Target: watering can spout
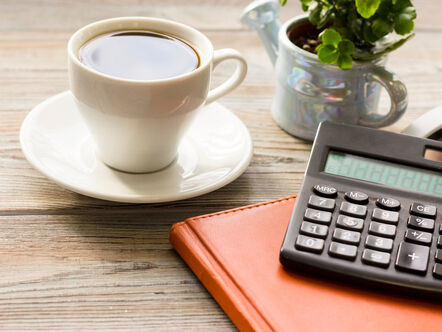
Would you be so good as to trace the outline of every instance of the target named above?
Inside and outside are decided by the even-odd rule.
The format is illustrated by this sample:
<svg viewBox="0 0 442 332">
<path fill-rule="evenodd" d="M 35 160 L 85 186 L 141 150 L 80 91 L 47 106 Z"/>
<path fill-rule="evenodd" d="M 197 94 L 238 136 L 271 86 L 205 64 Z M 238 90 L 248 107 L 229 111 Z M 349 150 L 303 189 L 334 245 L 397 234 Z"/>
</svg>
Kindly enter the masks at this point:
<svg viewBox="0 0 442 332">
<path fill-rule="evenodd" d="M 277 0 L 258 0 L 253 2 L 248 6 L 246 7 L 241 16 L 241 22 L 253 29 L 257 31 L 263 43 L 273 65 L 275 64 L 278 53 L 278 35 L 281 24 L 279 17 L 280 6 Z"/>
</svg>

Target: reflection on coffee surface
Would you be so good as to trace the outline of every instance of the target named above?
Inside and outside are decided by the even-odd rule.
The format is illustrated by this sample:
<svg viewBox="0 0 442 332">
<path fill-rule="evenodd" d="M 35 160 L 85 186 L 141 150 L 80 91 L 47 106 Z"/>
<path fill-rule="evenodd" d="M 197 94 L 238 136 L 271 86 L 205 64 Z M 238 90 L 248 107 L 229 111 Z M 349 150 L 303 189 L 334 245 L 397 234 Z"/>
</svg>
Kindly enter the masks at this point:
<svg viewBox="0 0 442 332">
<path fill-rule="evenodd" d="M 97 36 L 84 44 L 81 48 L 79 54 L 80 61 L 85 65 L 101 73 L 120 78 L 134 80 L 154 80 L 165 79 L 181 75 L 192 71 L 198 68 L 200 60 L 198 54 L 191 46 L 177 38 L 160 33 L 142 30 L 124 30 Z"/>
</svg>

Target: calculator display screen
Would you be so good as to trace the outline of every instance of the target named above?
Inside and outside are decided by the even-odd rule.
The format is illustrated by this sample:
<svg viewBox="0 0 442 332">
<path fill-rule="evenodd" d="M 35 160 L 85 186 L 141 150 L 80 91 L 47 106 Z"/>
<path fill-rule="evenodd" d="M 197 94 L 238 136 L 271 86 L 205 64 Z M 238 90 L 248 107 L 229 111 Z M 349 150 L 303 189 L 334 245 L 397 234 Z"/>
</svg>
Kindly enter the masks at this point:
<svg viewBox="0 0 442 332">
<path fill-rule="evenodd" d="M 330 151 L 327 158 L 324 171 L 327 173 L 365 181 L 377 183 L 410 191 L 415 191 L 440 196 L 442 196 L 442 174 L 432 171 L 417 168 L 379 160 L 354 155 L 335 151 Z"/>
</svg>

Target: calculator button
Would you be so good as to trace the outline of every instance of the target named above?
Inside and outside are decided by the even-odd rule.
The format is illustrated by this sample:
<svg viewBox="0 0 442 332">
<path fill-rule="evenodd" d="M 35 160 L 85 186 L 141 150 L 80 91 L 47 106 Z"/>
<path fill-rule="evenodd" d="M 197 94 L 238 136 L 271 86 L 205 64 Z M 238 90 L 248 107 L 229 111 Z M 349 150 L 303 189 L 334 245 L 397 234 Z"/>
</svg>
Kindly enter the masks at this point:
<svg viewBox="0 0 442 332">
<path fill-rule="evenodd" d="M 410 216 L 407 223 L 409 227 L 426 230 L 428 230 L 432 231 L 434 228 L 434 220 L 426 218 L 415 216 Z"/>
<path fill-rule="evenodd" d="M 399 210 L 400 208 L 400 202 L 397 200 L 392 198 L 386 197 L 381 197 L 377 199 L 376 204 L 378 206 L 381 208 L 383 208 L 389 210 Z"/>
<path fill-rule="evenodd" d="M 309 208 L 307 208 L 304 217 L 306 220 L 329 224 L 331 222 L 332 214 L 329 212 L 317 210 Z"/>
<path fill-rule="evenodd" d="M 430 233 L 414 230 L 408 229 L 405 235 L 405 239 L 409 241 L 410 242 L 414 242 L 419 244 L 430 245 L 432 240 L 432 234 Z"/>
<path fill-rule="evenodd" d="M 356 246 L 339 243 L 335 242 L 331 242 L 329 249 L 329 255 L 341 258 L 353 260 L 356 257 L 357 253 L 357 248 Z"/>
<path fill-rule="evenodd" d="M 321 253 L 323 249 L 324 245 L 324 240 L 310 237 L 302 235 L 298 235 L 295 245 L 297 249 L 301 250 L 310 251 L 316 253 Z"/>
<path fill-rule="evenodd" d="M 442 236 L 439 236 L 437 242 L 437 247 L 442 248 Z"/>
<path fill-rule="evenodd" d="M 442 234 L 442 224 L 441 224 L 439 229 L 439 233 Z"/>
<path fill-rule="evenodd" d="M 437 278 L 442 278 L 442 264 L 435 263 L 437 264 L 434 265 L 433 271 L 433 275 Z"/>
<path fill-rule="evenodd" d="M 354 230 L 359 230 L 359 231 L 363 229 L 364 221 L 363 219 L 357 218 L 341 215 L 339 215 L 337 221 L 337 226 Z"/>
<path fill-rule="evenodd" d="M 325 238 L 327 235 L 328 231 L 328 227 L 323 225 L 320 225 L 305 221 L 303 221 L 301 225 L 300 232 L 303 234 L 319 237 Z"/>
<path fill-rule="evenodd" d="M 349 201 L 355 203 L 361 204 L 365 204 L 368 203 L 368 195 L 364 193 L 356 191 L 349 191 L 345 193 L 345 198 Z"/>
<path fill-rule="evenodd" d="M 442 251 L 441 249 L 437 249 L 436 251 L 435 258 L 436 261 L 442 262 Z"/>
<path fill-rule="evenodd" d="M 371 222 L 369 226 L 369 233 L 376 235 L 378 235 L 395 238 L 394 237 L 396 232 L 396 226 L 381 223 L 375 222 Z"/>
<path fill-rule="evenodd" d="M 333 187 L 328 185 L 322 184 L 318 184 L 313 187 L 313 191 L 317 194 L 321 196 L 330 197 L 336 197 L 337 195 L 337 190 Z"/>
<path fill-rule="evenodd" d="M 398 253 L 396 261 L 396 268 L 408 270 L 415 272 L 426 272 L 428 263 L 429 253 L 430 251 L 428 247 L 409 243 L 405 242 L 402 242 L 399 247 Z"/>
<path fill-rule="evenodd" d="M 365 242 L 365 246 L 371 248 L 386 251 L 391 251 L 393 247 L 393 241 L 394 240 L 381 237 L 370 235 L 368 235 Z"/>
<path fill-rule="evenodd" d="M 340 229 L 341 228 L 336 228 L 334 231 L 333 236 L 333 240 L 340 241 L 338 242 L 343 242 L 353 244 L 358 244 L 360 241 L 360 234 L 361 233 L 352 231 Z"/>
<path fill-rule="evenodd" d="M 358 217 L 365 217 L 367 212 L 367 207 L 365 206 L 350 203 L 346 202 L 342 202 L 340 208 L 340 212 L 353 216 Z"/>
<path fill-rule="evenodd" d="M 372 218 L 374 220 L 385 222 L 398 224 L 397 223 L 399 220 L 399 213 L 397 212 L 384 210 L 377 208 L 373 209 Z"/>
<path fill-rule="evenodd" d="M 335 200 L 333 199 L 320 197 L 315 195 L 311 195 L 309 199 L 308 206 L 316 208 L 323 210 L 333 211 L 335 207 Z"/>
<path fill-rule="evenodd" d="M 367 264 L 376 265 L 385 267 L 389 267 L 388 266 L 390 262 L 390 254 L 388 253 L 372 250 L 368 249 L 364 249 L 362 257 L 362 261 Z"/>
<path fill-rule="evenodd" d="M 433 217 L 433 219 L 436 215 L 437 210 L 435 206 L 422 204 L 420 203 L 412 203 L 412 205 L 410 207 L 410 213 L 412 214 L 430 217 Z"/>
</svg>

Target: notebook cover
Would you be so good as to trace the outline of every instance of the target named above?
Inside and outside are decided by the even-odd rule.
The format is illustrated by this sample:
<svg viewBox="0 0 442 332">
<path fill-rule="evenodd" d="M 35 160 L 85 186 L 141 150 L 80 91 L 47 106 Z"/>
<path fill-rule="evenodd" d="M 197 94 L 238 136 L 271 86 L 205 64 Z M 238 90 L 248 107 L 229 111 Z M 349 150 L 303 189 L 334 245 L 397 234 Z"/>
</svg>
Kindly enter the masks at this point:
<svg viewBox="0 0 442 332">
<path fill-rule="evenodd" d="M 310 331 L 314 332 L 323 331 L 393 332 L 442 331 L 442 304 L 384 293 L 325 280 L 285 270 L 279 262 L 279 251 L 296 197 L 288 197 L 278 200 L 192 218 L 171 226 L 170 239 L 173 246 L 220 305 L 236 326 L 242 331 Z"/>
</svg>

